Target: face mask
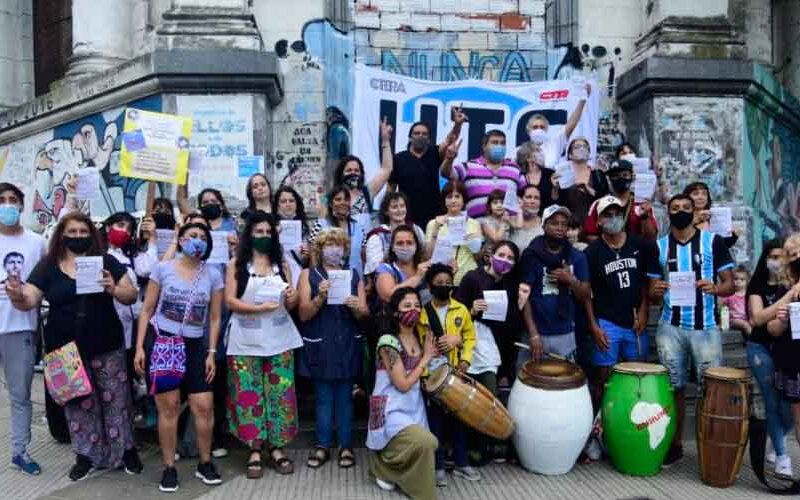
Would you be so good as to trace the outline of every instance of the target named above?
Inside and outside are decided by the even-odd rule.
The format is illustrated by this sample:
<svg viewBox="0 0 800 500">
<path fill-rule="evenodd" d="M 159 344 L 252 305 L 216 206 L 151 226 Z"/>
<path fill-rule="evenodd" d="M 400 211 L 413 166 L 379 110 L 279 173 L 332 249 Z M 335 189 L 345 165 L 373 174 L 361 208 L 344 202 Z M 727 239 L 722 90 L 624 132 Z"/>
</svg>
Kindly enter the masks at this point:
<svg viewBox="0 0 800 500">
<path fill-rule="evenodd" d="M 789 262 L 789 266 L 791 270 L 794 275 L 800 275 L 800 258 L 799 258 Z"/>
<path fill-rule="evenodd" d="M 4 204 L 0 206 L 0 224 L 7 226 L 15 226 L 19 221 L 20 216 L 20 212 L 19 208 L 15 205 L 11 204 Z"/>
<path fill-rule="evenodd" d="M 494 272 L 500 275 L 504 275 L 511 271 L 514 265 L 513 263 L 498 258 L 492 255 L 491 260 L 492 268 Z"/>
<path fill-rule="evenodd" d="M 562 246 L 569 241 L 569 236 L 561 237 L 557 237 L 553 236 L 545 235 L 545 239 L 548 244 L 552 247 Z M 576 236 L 576 242 L 577 240 L 577 234 Z"/>
<path fill-rule="evenodd" d="M 489 160 L 494 163 L 498 163 L 502 162 L 505 158 L 506 152 L 506 145 L 501 145 L 496 144 L 492 145 L 489 145 L 488 149 L 487 154 Z"/>
<path fill-rule="evenodd" d="M 118 248 L 122 248 L 126 246 L 130 241 L 130 235 L 127 231 L 115 228 L 111 228 L 107 234 L 109 243 L 114 246 Z"/>
<path fill-rule="evenodd" d="M 670 222 L 672 226 L 679 230 L 683 230 L 691 225 L 694 219 L 694 216 L 692 212 L 682 211 L 674 213 L 670 213 L 669 216 Z"/>
<path fill-rule="evenodd" d="M 783 267 L 783 262 L 779 259 L 767 259 L 766 266 L 770 273 L 775 274 L 779 274 Z"/>
<path fill-rule="evenodd" d="M 324 264 L 334 267 L 336 266 L 340 266 L 343 260 L 344 253 L 344 249 L 341 247 L 336 247 L 330 246 L 322 248 L 322 256 Z"/>
<path fill-rule="evenodd" d="M 394 253 L 399 261 L 405 263 L 412 261 L 416 252 L 416 246 L 410 247 L 394 247 L 393 249 Z"/>
<path fill-rule="evenodd" d="M 602 229 L 604 233 L 613 235 L 620 233 L 623 229 L 625 223 L 624 219 L 621 215 L 619 216 L 615 216 L 606 219 L 602 225 Z"/>
<path fill-rule="evenodd" d="M 362 187 L 363 183 L 363 177 L 359 174 L 349 174 L 343 177 L 343 182 L 348 188 L 353 189 L 358 189 Z"/>
<path fill-rule="evenodd" d="M 252 247 L 257 251 L 262 254 L 268 254 L 272 248 L 273 242 L 272 238 L 268 236 L 264 237 L 252 237 Z"/>
<path fill-rule="evenodd" d="M 629 190 L 632 183 L 632 180 L 620 178 L 610 179 L 611 187 L 615 193 L 623 193 Z"/>
<path fill-rule="evenodd" d="M 88 251 L 92 244 L 92 240 L 90 236 L 82 237 L 72 237 L 64 236 L 63 240 L 65 247 L 71 251 L 76 254 L 83 254 Z"/>
<path fill-rule="evenodd" d="M 222 214 L 222 210 L 220 206 L 215 204 L 209 204 L 201 207 L 201 212 L 204 217 L 209 220 L 213 220 L 218 218 Z"/>
<path fill-rule="evenodd" d="M 624 160 L 631 162 L 636 159 L 636 155 L 632 153 L 627 154 L 621 155 L 619 159 Z"/>
<path fill-rule="evenodd" d="M 588 147 L 584 146 L 576 146 L 572 151 L 572 159 L 578 161 L 585 161 L 589 159 L 590 151 Z"/>
<path fill-rule="evenodd" d="M 453 288 L 451 285 L 436 285 L 430 287 L 431 294 L 437 299 L 442 301 L 447 299 L 450 297 L 450 293 Z"/>
<path fill-rule="evenodd" d="M 543 129 L 536 129 L 529 131 L 529 137 L 532 142 L 539 145 L 543 144 L 546 140 L 547 136 L 547 131 Z"/>
<path fill-rule="evenodd" d="M 157 229 L 174 229 L 176 223 L 175 219 L 173 215 L 169 213 L 153 213 L 152 217 L 153 217 L 155 225 Z"/>
<path fill-rule="evenodd" d="M 202 257 L 206 253 L 207 247 L 207 242 L 199 238 L 194 237 L 192 238 L 186 238 L 181 240 L 180 251 L 186 256 L 198 259 Z"/>
<path fill-rule="evenodd" d="M 524 219 L 528 220 L 532 219 L 538 215 L 538 211 L 536 210 L 524 208 L 522 209 L 523 217 Z"/>
<path fill-rule="evenodd" d="M 418 137 L 416 136 L 411 138 L 411 145 L 413 149 L 419 152 L 427 150 L 429 146 L 430 142 L 429 138 L 425 137 Z"/>
<path fill-rule="evenodd" d="M 420 318 L 421 312 L 415 309 L 413 309 L 408 311 L 400 313 L 399 316 L 399 321 L 401 325 L 411 328 L 415 326 L 418 322 Z"/>
</svg>

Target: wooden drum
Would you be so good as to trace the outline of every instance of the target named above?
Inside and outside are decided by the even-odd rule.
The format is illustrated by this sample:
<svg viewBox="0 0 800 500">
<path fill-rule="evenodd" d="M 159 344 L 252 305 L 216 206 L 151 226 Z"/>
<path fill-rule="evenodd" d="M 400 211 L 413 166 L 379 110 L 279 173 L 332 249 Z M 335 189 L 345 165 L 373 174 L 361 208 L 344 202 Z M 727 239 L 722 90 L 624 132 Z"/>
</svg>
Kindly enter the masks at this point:
<svg viewBox="0 0 800 500">
<path fill-rule="evenodd" d="M 722 367 L 716 367 L 705 370 L 703 395 L 697 410 L 697 441 L 701 478 L 704 483 L 717 487 L 729 487 L 735 482 L 741 467 L 745 448 L 747 444 L 749 427 L 749 396 L 748 389 L 749 379 L 745 370 Z"/>
<path fill-rule="evenodd" d="M 514 442 L 520 462 L 526 469 L 540 474 L 553 475 L 565 474 L 571 470 L 580 454 L 590 434 L 593 422 L 592 404 L 584 373 L 578 365 L 567 361 L 552 359 L 545 359 L 538 363 L 529 361 L 524 364 L 511 390 L 508 406 L 515 423 Z"/>
<path fill-rule="evenodd" d="M 452 366 L 444 364 L 432 372 L 423 387 L 431 398 L 454 414 L 459 420 L 477 431 L 492 437 L 503 440 L 510 437 L 514 429 L 514 422 L 506 409 L 498 399 L 486 388 L 470 377 L 457 374 Z"/>
</svg>

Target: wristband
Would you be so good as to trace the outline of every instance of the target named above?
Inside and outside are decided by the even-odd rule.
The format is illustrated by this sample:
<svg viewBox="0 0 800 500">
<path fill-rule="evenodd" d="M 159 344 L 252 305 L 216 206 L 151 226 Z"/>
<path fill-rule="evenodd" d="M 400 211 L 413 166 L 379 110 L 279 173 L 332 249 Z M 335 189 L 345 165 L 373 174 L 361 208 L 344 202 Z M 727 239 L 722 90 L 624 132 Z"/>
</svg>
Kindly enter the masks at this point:
<svg viewBox="0 0 800 500">
<path fill-rule="evenodd" d="M 207 352 L 210 353 L 215 353 L 218 351 L 215 349 L 208 349 Z"/>
</svg>

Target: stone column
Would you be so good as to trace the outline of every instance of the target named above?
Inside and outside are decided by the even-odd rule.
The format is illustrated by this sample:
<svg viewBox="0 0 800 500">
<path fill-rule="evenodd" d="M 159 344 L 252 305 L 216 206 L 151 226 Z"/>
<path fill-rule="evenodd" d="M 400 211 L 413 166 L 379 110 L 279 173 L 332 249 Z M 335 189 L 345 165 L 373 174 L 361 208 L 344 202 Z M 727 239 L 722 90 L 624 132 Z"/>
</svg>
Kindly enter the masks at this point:
<svg viewBox="0 0 800 500">
<path fill-rule="evenodd" d="M 33 81 L 33 43 L 32 0 L 0 0 L 0 110 L 17 106 L 34 97 Z"/>
<path fill-rule="evenodd" d="M 200 49 L 219 48 L 253 50 L 261 50 L 262 42 L 251 11 L 248 0 L 172 0 L 171 9 L 164 13 L 162 23 L 157 31 L 156 48 L 161 49 Z"/>
<path fill-rule="evenodd" d="M 133 53 L 132 12 L 134 5 L 133 0 L 104 0 L 100 2 L 93 0 L 72 0 L 73 50 L 67 75 L 68 79 L 78 79 L 110 69 L 130 59 Z"/>
</svg>

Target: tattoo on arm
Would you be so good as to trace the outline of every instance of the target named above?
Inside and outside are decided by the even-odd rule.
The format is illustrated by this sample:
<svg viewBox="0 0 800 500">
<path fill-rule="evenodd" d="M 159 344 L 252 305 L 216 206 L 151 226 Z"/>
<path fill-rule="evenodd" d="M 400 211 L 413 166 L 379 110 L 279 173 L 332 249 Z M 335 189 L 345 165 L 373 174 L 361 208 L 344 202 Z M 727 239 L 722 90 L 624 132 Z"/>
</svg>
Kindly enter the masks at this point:
<svg viewBox="0 0 800 500">
<path fill-rule="evenodd" d="M 382 347 L 380 352 L 383 360 L 384 364 L 386 364 L 386 369 L 391 370 L 394 366 L 400 359 L 399 353 L 394 349 L 390 347 Z"/>
</svg>

